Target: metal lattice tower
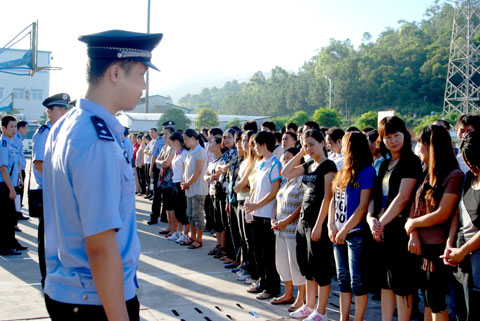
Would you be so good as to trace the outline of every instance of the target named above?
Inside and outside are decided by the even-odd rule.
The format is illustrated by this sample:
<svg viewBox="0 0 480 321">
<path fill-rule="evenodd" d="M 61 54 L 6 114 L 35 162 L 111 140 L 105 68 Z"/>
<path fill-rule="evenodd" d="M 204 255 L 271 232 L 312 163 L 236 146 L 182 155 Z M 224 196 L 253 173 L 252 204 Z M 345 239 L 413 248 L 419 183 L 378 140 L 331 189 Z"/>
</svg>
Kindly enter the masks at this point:
<svg viewBox="0 0 480 321">
<path fill-rule="evenodd" d="M 472 113 L 480 113 L 480 48 L 473 41 L 476 34 L 478 38 L 480 30 L 480 0 L 456 0 L 456 7 L 454 15 L 449 57 L 448 71 L 444 98 L 443 115 L 444 117 L 453 112 L 465 114 Z"/>
</svg>

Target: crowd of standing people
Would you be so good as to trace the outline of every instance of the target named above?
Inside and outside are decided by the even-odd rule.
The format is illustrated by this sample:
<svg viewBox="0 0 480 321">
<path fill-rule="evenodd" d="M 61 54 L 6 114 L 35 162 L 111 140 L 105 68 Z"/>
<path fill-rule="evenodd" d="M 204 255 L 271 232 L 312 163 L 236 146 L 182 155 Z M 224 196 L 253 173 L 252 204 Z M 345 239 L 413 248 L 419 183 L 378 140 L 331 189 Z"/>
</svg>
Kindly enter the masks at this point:
<svg viewBox="0 0 480 321">
<path fill-rule="evenodd" d="M 418 303 L 418 290 L 423 294 L 426 318 L 437 320 L 449 320 L 448 301 L 459 320 L 476 320 L 479 316 L 478 308 L 472 303 L 479 299 L 480 235 L 478 231 L 477 209 L 480 203 L 477 180 L 480 175 L 480 159 L 474 151 L 479 141 L 480 116 L 462 115 L 456 125 L 458 140 L 456 149 L 450 135 L 450 123 L 440 120 L 422 129 L 415 140 L 400 117 L 387 117 L 380 121 L 378 128 L 356 129 L 325 128 L 312 121 L 298 126 L 292 123 L 277 132 L 274 123 L 267 121 L 259 129 L 255 122 L 246 122 L 241 127 L 204 129 L 199 134 L 193 130 L 175 131 L 172 123 L 164 123 L 161 137 L 152 139 L 140 133 L 131 135 L 131 139 L 137 142 L 137 159 L 158 144 L 163 144 L 162 148 L 151 156 L 150 167 L 157 166 L 159 173 L 158 178 L 152 175 L 153 194 L 152 215 L 149 224 L 156 224 L 162 213 L 169 227 L 159 232 L 171 240 L 194 249 L 201 247 L 203 230 L 210 232 L 217 238 L 217 244 L 208 254 L 224 263 L 225 268 L 233 270 L 236 279 L 248 285 L 247 290 L 261 300 L 270 299 L 272 304 L 288 304 L 291 318 L 310 320 L 327 320 L 326 306 L 328 302 L 332 277 L 337 279 L 340 290 L 341 320 L 348 320 L 351 302 L 355 298 L 355 320 L 362 320 L 367 306 L 369 293 L 380 293 L 383 320 L 392 320 L 396 308 L 399 320 L 409 320 Z M 137 169 L 137 193 L 149 198 L 148 169 L 141 165 Z M 155 203 L 155 199 L 163 200 L 163 207 Z M 281 280 L 286 290 L 281 294 Z"/>
</svg>

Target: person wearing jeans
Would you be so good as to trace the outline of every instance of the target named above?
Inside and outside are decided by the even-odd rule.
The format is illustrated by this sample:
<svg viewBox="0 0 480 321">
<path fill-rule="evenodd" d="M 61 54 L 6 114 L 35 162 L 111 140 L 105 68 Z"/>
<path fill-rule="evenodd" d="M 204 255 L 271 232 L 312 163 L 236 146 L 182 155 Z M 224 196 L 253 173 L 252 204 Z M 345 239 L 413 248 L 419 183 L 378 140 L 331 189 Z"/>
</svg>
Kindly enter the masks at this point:
<svg viewBox="0 0 480 321">
<path fill-rule="evenodd" d="M 352 295 L 355 295 L 355 321 L 362 321 L 368 301 L 367 274 L 363 232 L 365 227 L 364 218 L 369 204 L 376 175 L 376 171 L 372 165 L 373 161 L 366 136 L 360 132 L 349 132 L 342 138 L 342 153 L 344 157 L 343 167 L 337 174 L 332 184 L 335 194 L 329 212 L 329 222 L 328 227 L 330 239 L 334 245 L 334 253 L 338 283 L 340 288 L 340 320 L 348 321 Z"/>
</svg>

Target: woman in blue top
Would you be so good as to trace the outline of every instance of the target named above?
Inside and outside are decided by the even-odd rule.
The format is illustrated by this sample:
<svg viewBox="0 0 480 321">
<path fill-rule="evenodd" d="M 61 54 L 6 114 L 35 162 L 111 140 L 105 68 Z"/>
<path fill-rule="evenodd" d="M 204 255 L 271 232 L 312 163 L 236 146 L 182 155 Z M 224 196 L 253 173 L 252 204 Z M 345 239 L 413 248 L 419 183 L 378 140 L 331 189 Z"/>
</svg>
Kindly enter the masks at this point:
<svg viewBox="0 0 480 321">
<path fill-rule="evenodd" d="M 367 139 L 362 132 L 347 132 L 342 141 L 342 152 L 344 159 L 343 167 L 337 174 L 332 184 L 334 195 L 329 212 L 328 230 L 330 239 L 334 244 L 334 252 L 338 282 L 340 290 L 340 308 L 341 320 L 348 320 L 352 296 L 355 295 L 355 320 L 363 320 L 364 313 L 368 302 L 367 285 L 366 255 L 365 250 L 363 232 L 365 225 L 364 217 L 367 211 L 376 174 L 375 170 L 372 165 L 372 158 Z"/>
</svg>

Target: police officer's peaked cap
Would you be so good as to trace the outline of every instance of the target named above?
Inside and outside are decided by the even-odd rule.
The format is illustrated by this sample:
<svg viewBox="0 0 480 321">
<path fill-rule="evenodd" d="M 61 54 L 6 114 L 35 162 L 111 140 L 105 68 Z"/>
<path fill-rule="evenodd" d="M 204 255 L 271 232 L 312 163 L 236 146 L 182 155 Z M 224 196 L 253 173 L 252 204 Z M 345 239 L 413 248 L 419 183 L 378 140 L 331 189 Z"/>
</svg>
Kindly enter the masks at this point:
<svg viewBox="0 0 480 321">
<path fill-rule="evenodd" d="M 64 93 L 61 93 L 51 96 L 44 100 L 42 104 L 46 107 L 51 109 L 55 106 L 66 108 L 69 108 L 70 97 L 68 94 Z"/>
<path fill-rule="evenodd" d="M 81 36 L 77 39 L 87 44 L 87 50 L 89 58 L 94 59 L 110 59 L 114 60 L 119 59 L 128 59 L 144 63 L 145 65 L 154 69 L 159 70 L 151 63 L 152 51 L 159 43 L 163 36 L 161 33 L 151 34 L 131 32 L 122 30 L 110 30 L 94 34 Z"/>
<path fill-rule="evenodd" d="M 162 126 L 174 126 L 175 124 L 175 122 L 173 121 L 167 121 L 163 123 Z"/>
</svg>

